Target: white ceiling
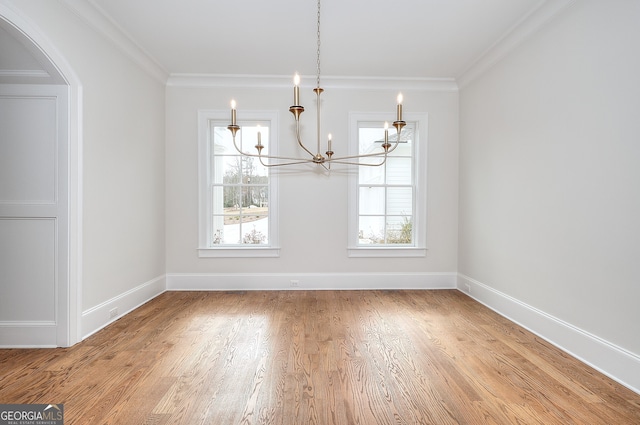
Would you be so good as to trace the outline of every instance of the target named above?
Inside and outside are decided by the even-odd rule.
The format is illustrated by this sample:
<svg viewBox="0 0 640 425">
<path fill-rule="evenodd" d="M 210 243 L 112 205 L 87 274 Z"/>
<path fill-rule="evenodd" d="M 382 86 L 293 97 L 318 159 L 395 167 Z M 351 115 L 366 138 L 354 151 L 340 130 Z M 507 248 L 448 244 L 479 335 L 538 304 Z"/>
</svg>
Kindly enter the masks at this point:
<svg viewBox="0 0 640 425">
<path fill-rule="evenodd" d="M 316 75 L 316 42 L 317 3 L 313 0 L 62 0 L 64 4 L 133 57 L 161 78 L 185 74 L 288 76 L 296 72 L 304 75 Z M 346 77 L 371 77 L 413 79 L 457 79 L 501 47 L 514 34 L 533 31 L 573 0 L 323 0 L 321 7 L 321 70 L 323 76 Z M 33 77 L 41 60 L 33 48 L 21 51 L 24 41 L 10 40 L 15 34 L 0 18 L 0 82 L 15 82 L 23 70 Z"/>
<path fill-rule="evenodd" d="M 290 75 L 295 72 L 313 76 L 316 71 L 316 36 L 317 4 L 315 0 L 179 0 L 89 0 L 121 29 L 168 73 Z M 382 77 L 455 78 L 473 64 L 483 53 L 545 1 L 539 0 L 323 0 L 321 7 L 321 65 L 323 75 Z"/>
</svg>

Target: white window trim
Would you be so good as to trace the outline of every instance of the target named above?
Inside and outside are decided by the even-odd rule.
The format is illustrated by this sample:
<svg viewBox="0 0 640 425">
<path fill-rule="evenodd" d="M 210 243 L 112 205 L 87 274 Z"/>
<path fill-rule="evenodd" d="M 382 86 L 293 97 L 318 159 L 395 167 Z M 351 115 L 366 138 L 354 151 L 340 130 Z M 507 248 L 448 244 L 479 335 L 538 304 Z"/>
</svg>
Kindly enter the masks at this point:
<svg viewBox="0 0 640 425">
<path fill-rule="evenodd" d="M 199 201 L 198 254 L 200 258 L 252 258 L 279 257 L 280 253 L 279 241 L 278 210 L 278 173 L 272 169 L 269 176 L 270 193 L 269 198 L 269 246 L 252 245 L 212 247 L 208 246 L 208 235 L 211 229 L 210 174 L 209 164 L 210 156 L 210 121 L 230 121 L 230 110 L 198 110 L 198 169 Z M 252 121 L 270 121 L 270 139 L 269 152 L 277 156 L 277 152 L 278 118 L 278 111 L 243 111 L 241 122 Z"/>
<path fill-rule="evenodd" d="M 358 245 L 358 173 L 357 166 L 352 166 L 353 170 L 349 173 L 348 204 L 348 257 L 360 258 L 403 257 L 425 257 L 427 252 L 426 243 L 427 177 L 428 113 L 405 113 L 403 117 L 405 121 L 415 123 L 417 136 L 415 142 L 413 164 L 416 175 L 415 211 L 413 224 L 414 246 L 366 246 Z M 350 155 L 358 155 L 358 122 L 383 122 L 389 120 L 389 113 L 373 113 L 351 112 L 349 116 L 350 141 L 349 146 Z M 391 126 L 389 138 L 392 142 L 395 138 L 395 129 Z"/>
</svg>

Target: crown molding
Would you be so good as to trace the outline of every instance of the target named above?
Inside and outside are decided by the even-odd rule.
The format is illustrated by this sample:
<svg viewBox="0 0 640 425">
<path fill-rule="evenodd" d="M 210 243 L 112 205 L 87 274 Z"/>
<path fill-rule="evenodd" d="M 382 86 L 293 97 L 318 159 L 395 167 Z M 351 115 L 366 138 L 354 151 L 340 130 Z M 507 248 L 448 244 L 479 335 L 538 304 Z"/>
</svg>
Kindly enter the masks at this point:
<svg viewBox="0 0 640 425">
<path fill-rule="evenodd" d="M 136 43 L 134 42 L 132 37 L 106 14 L 93 0 L 60 0 L 64 5 L 79 17 L 92 28 L 102 35 L 116 46 L 123 53 L 150 75 L 161 83 L 165 84 L 169 74 L 159 64 L 149 53 Z"/>
<path fill-rule="evenodd" d="M 369 90 L 373 89 L 438 91 L 443 92 L 458 92 L 458 86 L 454 78 L 402 78 L 368 77 L 326 76 L 321 78 L 321 84 L 324 89 L 328 88 Z M 292 75 L 258 75 L 238 74 L 234 75 L 228 74 L 171 74 L 167 81 L 167 86 L 194 88 L 239 87 L 251 88 L 255 87 L 268 88 L 290 88 L 292 84 Z M 315 87 L 317 76 L 301 76 L 301 87 Z"/>
<path fill-rule="evenodd" d="M 516 48 L 531 37 L 546 25 L 575 3 L 575 0 L 543 0 L 535 8 L 515 24 L 486 51 L 478 58 L 464 71 L 455 79 L 460 89 L 462 88 L 477 78 L 504 58 Z"/>
</svg>

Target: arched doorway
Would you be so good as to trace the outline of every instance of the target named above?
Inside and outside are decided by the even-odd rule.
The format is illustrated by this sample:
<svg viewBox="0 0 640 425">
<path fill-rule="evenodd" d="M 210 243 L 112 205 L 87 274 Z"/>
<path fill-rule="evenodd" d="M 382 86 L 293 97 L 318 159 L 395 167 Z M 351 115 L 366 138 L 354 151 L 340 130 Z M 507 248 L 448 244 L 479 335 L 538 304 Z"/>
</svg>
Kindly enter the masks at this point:
<svg viewBox="0 0 640 425">
<path fill-rule="evenodd" d="M 37 347 L 70 346 L 80 340 L 80 271 L 81 235 L 80 160 L 80 84 L 71 68 L 43 34 L 9 7 L 0 2 L 0 49 L 3 53 L 0 70 L 0 270 L 0 347 Z"/>
</svg>

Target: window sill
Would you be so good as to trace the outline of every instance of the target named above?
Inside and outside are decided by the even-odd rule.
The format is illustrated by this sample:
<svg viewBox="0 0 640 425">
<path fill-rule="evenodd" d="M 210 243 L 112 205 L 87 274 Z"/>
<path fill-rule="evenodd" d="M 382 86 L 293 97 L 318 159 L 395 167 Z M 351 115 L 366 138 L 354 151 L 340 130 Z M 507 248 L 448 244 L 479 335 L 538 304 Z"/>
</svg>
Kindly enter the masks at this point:
<svg viewBox="0 0 640 425">
<path fill-rule="evenodd" d="M 280 248 L 268 247 L 228 247 L 224 248 L 198 248 L 198 256 L 201 258 L 275 258 L 280 256 Z"/>
<path fill-rule="evenodd" d="M 392 258 L 415 257 L 426 257 L 427 248 L 411 247 L 390 247 L 387 246 L 383 247 L 348 247 L 348 257 L 355 258 L 377 258 L 388 257 Z"/>
</svg>

